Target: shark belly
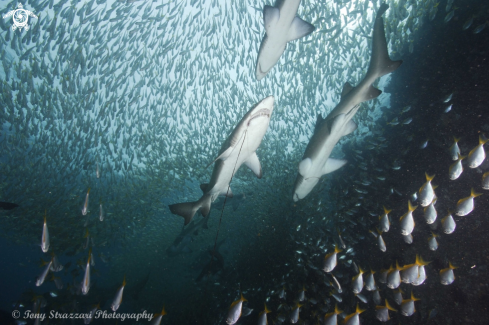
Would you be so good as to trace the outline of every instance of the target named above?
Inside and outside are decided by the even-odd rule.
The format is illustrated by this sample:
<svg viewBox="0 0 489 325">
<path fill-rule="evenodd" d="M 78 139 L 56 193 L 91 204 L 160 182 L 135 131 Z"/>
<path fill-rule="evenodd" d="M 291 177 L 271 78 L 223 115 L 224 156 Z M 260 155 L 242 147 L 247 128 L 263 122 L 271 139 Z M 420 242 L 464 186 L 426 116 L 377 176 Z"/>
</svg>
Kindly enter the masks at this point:
<svg viewBox="0 0 489 325">
<path fill-rule="evenodd" d="M 221 162 L 222 166 L 214 171 L 217 174 L 211 178 L 216 180 L 211 189 L 206 194 L 211 195 L 211 202 L 215 201 L 219 195 L 225 195 L 232 196 L 232 190 L 227 190 L 234 174 L 246 160 L 248 160 L 251 155 L 253 155 L 260 144 L 263 137 L 266 131 L 266 128 L 260 127 L 262 125 L 256 125 L 264 121 L 257 121 L 255 122 L 251 121 L 250 126 L 240 141 L 235 146 L 235 148 L 231 154 L 225 160 Z"/>
<path fill-rule="evenodd" d="M 308 159 L 310 159 L 310 165 L 306 167 L 299 165 L 299 172 L 296 181 L 293 199 L 295 201 L 302 199 L 308 195 L 317 184 L 319 181 L 321 176 L 325 174 L 325 167 L 333 149 L 337 142 L 339 141 L 340 137 L 332 135 L 329 135 L 316 153 L 310 157 L 304 157 L 303 164 L 309 163 Z"/>
</svg>

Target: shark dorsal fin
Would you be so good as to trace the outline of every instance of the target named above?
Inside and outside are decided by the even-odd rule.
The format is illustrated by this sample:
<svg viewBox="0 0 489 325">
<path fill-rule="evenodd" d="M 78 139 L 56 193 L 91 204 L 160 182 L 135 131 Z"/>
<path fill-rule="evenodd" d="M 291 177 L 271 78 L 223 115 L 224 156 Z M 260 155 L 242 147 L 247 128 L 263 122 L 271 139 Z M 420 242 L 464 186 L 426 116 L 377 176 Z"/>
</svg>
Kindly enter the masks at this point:
<svg viewBox="0 0 489 325">
<path fill-rule="evenodd" d="M 346 82 L 343 87 L 341 95 L 341 99 L 343 99 L 354 87 L 348 82 Z"/>
</svg>

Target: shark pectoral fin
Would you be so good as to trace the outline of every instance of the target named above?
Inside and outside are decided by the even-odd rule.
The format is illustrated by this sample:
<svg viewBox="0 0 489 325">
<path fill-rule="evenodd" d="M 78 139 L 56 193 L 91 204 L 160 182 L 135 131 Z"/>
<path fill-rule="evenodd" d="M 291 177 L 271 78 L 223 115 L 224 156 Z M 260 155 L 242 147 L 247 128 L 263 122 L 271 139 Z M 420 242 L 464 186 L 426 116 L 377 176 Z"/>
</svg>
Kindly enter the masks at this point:
<svg viewBox="0 0 489 325">
<path fill-rule="evenodd" d="M 196 202 L 188 202 L 169 205 L 170 211 L 174 214 L 178 215 L 184 218 L 185 222 L 184 224 L 186 225 L 191 222 L 192 219 L 198 209 L 199 209 L 200 205 L 200 200 Z"/>
<path fill-rule="evenodd" d="M 379 96 L 379 95 L 383 92 L 378 89 L 370 85 L 370 87 L 369 87 L 366 100 L 374 99 L 375 98 Z"/>
<path fill-rule="evenodd" d="M 340 168 L 344 166 L 347 162 L 346 160 L 337 159 L 329 158 L 326 162 L 323 168 L 323 175 L 326 174 L 333 172 Z"/>
<path fill-rule="evenodd" d="M 343 97 L 345 96 L 354 88 L 350 83 L 346 82 L 343 87 L 341 95 L 341 99 L 345 98 Z"/>
<path fill-rule="evenodd" d="M 357 129 L 357 125 L 354 121 L 350 120 L 345 126 L 343 132 L 343 136 L 345 136 L 351 133 Z"/>
<path fill-rule="evenodd" d="M 271 27 L 277 23 L 280 17 L 280 12 L 278 8 L 267 5 L 265 5 L 263 11 L 264 24 L 267 35 L 268 34 Z"/>
<path fill-rule="evenodd" d="M 313 32 L 315 30 L 315 26 L 307 22 L 296 16 L 292 22 L 292 23 L 289 29 L 288 36 L 288 41 L 292 41 L 306 36 Z"/>
<path fill-rule="evenodd" d="M 198 203 L 200 208 L 201 208 L 201 212 L 204 217 L 207 217 L 209 214 L 211 206 L 211 199 L 212 199 L 211 195 L 205 195 L 196 203 Z"/>
<path fill-rule="evenodd" d="M 312 162 L 311 158 L 304 158 L 300 163 L 298 168 L 301 176 L 306 177 L 305 175 L 306 175 L 310 168 L 312 164 Z"/>
<path fill-rule="evenodd" d="M 226 196 L 230 198 L 234 197 L 233 196 L 233 193 L 230 187 L 231 186 L 229 186 L 224 189 L 224 190 L 219 193 L 219 195 Z"/>
<path fill-rule="evenodd" d="M 234 149 L 235 148 L 231 146 L 223 152 L 214 160 L 209 164 L 205 167 L 207 168 L 218 160 L 220 159 L 224 161 L 228 158 L 233 151 Z"/>
<path fill-rule="evenodd" d="M 250 155 L 246 161 L 244 162 L 246 166 L 250 168 L 253 172 L 259 179 L 262 178 L 262 170 L 260 162 L 256 154 L 256 152 L 254 152 L 254 153 Z"/>
<path fill-rule="evenodd" d="M 200 184 L 200 188 L 202 191 L 204 195 L 207 191 L 207 188 L 209 184 L 207 183 L 202 183 L 204 184 Z"/>
</svg>

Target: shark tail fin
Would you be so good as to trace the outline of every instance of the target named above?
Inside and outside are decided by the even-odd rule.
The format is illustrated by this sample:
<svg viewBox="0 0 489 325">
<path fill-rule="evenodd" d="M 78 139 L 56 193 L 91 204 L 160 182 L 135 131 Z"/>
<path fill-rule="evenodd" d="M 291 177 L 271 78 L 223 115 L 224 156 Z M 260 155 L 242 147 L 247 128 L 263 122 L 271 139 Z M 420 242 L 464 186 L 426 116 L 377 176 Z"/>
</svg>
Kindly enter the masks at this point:
<svg viewBox="0 0 489 325">
<path fill-rule="evenodd" d="M 199 201 L 193 202 L 178 203 L 178 204 L 169 205 L 170 211 L 174 214 L 178 215 L 184 218 L 185 222 L 184 224 L 186 225 L 190 223 L 198 209 L 201 207 L 200 200 Z"/>
<path fill-rule="evenodd" d="M 367 75 L 372 75 L 378 78 L 394 71 L 402 64 L 403 60 L 392 61 L 389 56 L 388 51 L 383 20 L 382 16 L 389 7 L 386 3 L 382 4 L 377 13 L 374 25 L 373 33 L 372 52 L 372 56 L 370 64 Z"/>
<path fill-rule="evenodd" d="M 204 195 L 198 201 L 181 203 L 170 205 L 169 206 L 171 212 L 184 218 L 185 221 L 184 226 L 191 222 L 195 214 L 200 207 L 201 212 L 204 217 L 209 215 L 211 204 L 211 195 Z"/>
</svg>

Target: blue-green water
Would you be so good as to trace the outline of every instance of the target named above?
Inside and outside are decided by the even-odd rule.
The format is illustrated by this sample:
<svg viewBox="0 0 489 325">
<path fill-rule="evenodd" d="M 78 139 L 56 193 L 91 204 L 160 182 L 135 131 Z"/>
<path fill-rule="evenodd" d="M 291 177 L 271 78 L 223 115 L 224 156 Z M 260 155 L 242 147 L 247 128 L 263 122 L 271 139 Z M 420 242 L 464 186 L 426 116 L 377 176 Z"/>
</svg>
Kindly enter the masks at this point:
<svg viewBox="0 0 489 325">
<path fill-rule="evenodd" d="M 448 177 L 453 136 L 460 137 L 459 146 L 464 156 L 477 146 L 479 135 L 489 136 L 487 60 L 489 7 L 483 2 L 387 1 L 391 8 L 383 15 L 389 53 L 393 60 L 403 60 L 401 67 L 375 85 L 384 93 L 376 99 L 363 103 L 354 119 L 359 129 L 339 141 L 331 156 L 349 161 L 343 168 L 325 176 L 307 197 L 294 204 L 292 197 L 297 168 L 309 140 L 318 114 L 325 116 L 337 105 L 345 81 L 357 86 L 365 74 L 370 60 L 371 33 L 378 1 L 301 1 L 297 15 L 317 28 L 310 36 L 290 42 L 280 60 L 264 79 L 256 82 L 254 71 L 259 45 L 264 33 L 262 10 L 268 3 L 256 1 L 127 1 L 53 2 L 49 0 L 22 4 L 40 18 L 29 17 L 30 30 L 11 31 L 12 17 L 1 21 L 0 168 L 0 201 L 17 203 L 18 207 L 0 212 L 2 259 L 0 307 L 4 312 L 2 323 L 13 322 L 11 311 L 32 309 L 34 300 L 43 301 L 41 312 L 88 312 L 97 302 L 107 312 L 125 276 L 127 283 L 118 313 L 160 312 L 163 305 L 167 312 L 161 324 L 225 324 L 229 306 L 243 293 L 252 314 L 241 318 L 238 324 L 255 324 L 266 301 L 269 324 L 286 323 L 303 287 L 306 291 L 299 323 L 316 324 L 337 305 L 348 314 L 353 313 L 357 304 L 366 311 L 359 316 L 362 324 L 378 323 L 372 293 L 363 288 L 367 304 L 352 295 L 351 280 L 356 274 L 354 263 L 367 271 L 374 270 L 380 295 L 399 311 L 391 289 L 378 281 L 381 269 L 414 263 L 417 253 L 426 261 L 427 280 L 419 286 L 402 283 L 403 298 L 418 297 L 412 317 L 391 311 L 392 324 L 482 324 L 488 319 L 487 302 L 487 193 L 480 184 L 489 167 L 487 160 L 473 170 L 463 161 L 464 171 L 456 181 Z M 258 180 L 246 167 L 239 169 L 231 184 L 235 197 L 222 206 L 222 197 L 214 202 L 207 224 L 183 226 L 183 218 L 172 214 L 167 205 L 196 200 L 202 195 L 199 184 L 209 182 L 213 167 L 206 168 L 216 157 L 222 143 L 242 116 L 257 102 L 272 94 L 276 104 L 267 133 L 257 151 L 264 177 Z M 400 232 L 399 219 L 407 210 L 407 201 L 425 182 L 425 172 L 435 175 L 438 217 L 434 227 L 426 224 L 421 205 L 414 212 L 413 244 L 405 244 Z M 469 195 L 471 188 L 484 195 L 475 198 L 475 210 L 466 217 L 454 216 L 457 226 L 453 234 L 444 234 L 439 220 L 457 206 L 457 201 Z M 345 246 L 333 273 L 343 288 L 341 304 L 331 296 L 333 278 L 321 270 L 324 257 L 340 244 L 339 231 Z M 381 252 L 369 230 L 374 231 L 384 206 L 390 209 L 391 229 L 382 235 L 388 250 Z M 53 251 L 65 269 L 50 273 L 42 286 L 36 286 L 36 279 L 42 271 L 39 260 L 49 261 Z M 90 290 L 86 296 L 79 292 L 91 246 L 93 255 Z M 441 285 L 439 272 L 450 262 L 457 267 L 452 285 Z M 49 251 L 44 254 L 40 248 L 45 210 L 50 237 Z M 428 250 L 428 239 L 432 231 L 439 236 L 437 251 Z M 2 15 L 18 7 L 16 2 L 0 4 Z M 88 213 L 84 217 L 81 210 L 90 187 Z M 60 278 L 64 288 L 60 289 L 50 280 L 52 275 Z M 72 323 L 58 319 L 48 319 L 44 324 Z M 94 319 L 93 324 L 117 323 L 106 319 Z M 210 258 L 216 241 L 218 257 Z M 279 298 L 279 291 L 285 287 L 286 299 Z M 100 204 L 105 216 L 100 222 Z M 197 213 L 194 222 L 204 219 Z"/>
</svg>

